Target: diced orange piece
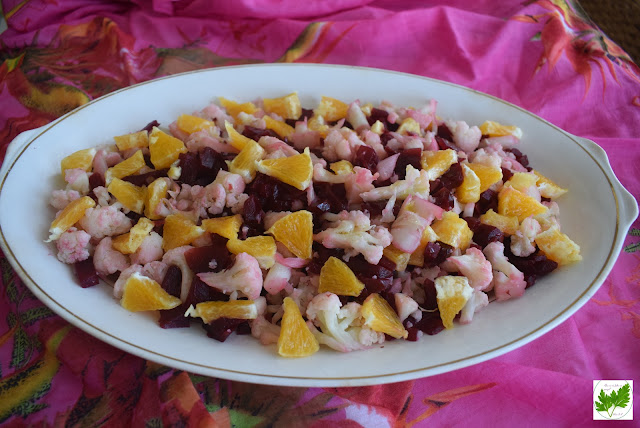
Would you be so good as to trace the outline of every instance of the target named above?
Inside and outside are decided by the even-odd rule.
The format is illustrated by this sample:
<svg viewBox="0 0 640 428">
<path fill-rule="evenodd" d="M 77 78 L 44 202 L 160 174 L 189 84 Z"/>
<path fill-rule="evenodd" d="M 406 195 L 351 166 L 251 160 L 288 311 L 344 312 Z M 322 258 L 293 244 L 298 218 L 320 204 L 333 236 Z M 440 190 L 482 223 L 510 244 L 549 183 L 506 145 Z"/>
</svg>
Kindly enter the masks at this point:
<svg viewBox="0 0 640 428">
<path fill-rule="evenodd" d="M 414 134 L 419 136 L 422 134 L 420 126 L 416 120 L 410 117 L 406 117 L 401 123 L 397 131 L 399 133 L 403 135 Z"/>
<path fill-rule="evenodd" d="M 329 131 L 329 127 L 326 123 L 325 119 L 321 116 L 315 115 L 309 119 L 307 123 L 308 129 L 314 131 L 318 132 L 321 137 L 326 137 Z"/>
<path fill-rule="evenodd" d="M 217 234 L 230 240 L 236 240 L 241 226 L 243 222 L 243 217 L 239 214 L 235 214 L 237 215 L 206 219 L 202 221 L 202 227 L 208 232 Z"/>
<path fill-rule="evenodd" d="M 365 321 L 364 324 L 373 330 L 387 334 L 397 339 L 408 337 L 408 333 L 400 321 L 399 317 L 386 300 L 376 293 L 373 293 L 366 298 L 362 305 L 361 312 Z"/>
<path fill-rule="evenodd" d="M 556 262 L 561 266 L 573 263 L 582 260 L 582 256 L 580 254 L 580 247 L 565 234 L 560 231 L 557 226 L 554 226 L 545 231 L 538 234 L 535 238 L 535 242 L 540 250 L 550 259 Z"/>
<path fill-rule="evenodd" d="M 266 115 L 263 118 L 266 124 L 266 128 L 271 130 L 277 133 L 280 137 L 284 138 L 288 138 L 292 134 L 295 132 L 295 129 L 286 123 L 281 121 L 276 120 Z"/>
<path fill-rule="evenodd" d="M 502 180 L 503 175 L 501 169 L 497 167 L 493 167 L 482 164 L 476 163 L 469 163 L 468 166 L 470 168 L 474 171 L 480 180 L 480 193 L 482 193 L 490 188 L 494 184 Z"/>
<path fill-rule="evenodd" d="M 266 232 L 273 235 L 276 240 L 282 244 L 297 257 L 304 259 L 310 259 L 312 255 L 313 231 L 313 216 L 309 211 L 301 210 L 289 214 L 277 220 Z"/>
<path fill-rule="evenodd" d="M 313 167 L 310 155 L 309 149 L 305 147 L 304 153 L 282 158 L 266 159 L 257 163 L 257 169 L 262 173 L 275 178 L 300 190 L 305 190 L 310 185 L 313 173 Z"/>
<path fill-rule="evenodd" d="M 426 246 L 429 242 L 434 242 L 438 240 L 438 236 L 437 235 L 430 226 L 427 226 L 423 232 L 419 246 L 414 251 L 410 256 L 408 264 L 414 266 L 424 266 L 424 253 Z"/>
<path fill-rule="evenodd" d="M 294 92 L 285 96 L 271 99 L 267 98 L 263 99 L 263 104 L 264 110 L 268 113 L 274 113 L 285 119 L 293 119 L 297 120 L 302 114 L 302 108 L 297 93 Z"/>
<path fill-rule="evenodd" d="M 173 214 L 166 217 L 163 228 L 163 249 L 166 251 L 182 246 L 190 244 L 204 233 L 204 229 L 202 227 L 198 226 L 191 220 L 179 214 Z"/>
<path fill-rule="evenodd" d="M 442 276 L 435 279 L 436 296 L 439 312 L 444 326 L 448 329 L 453 327 L 453 321 L 455 317 L 462 309 L 472 295 L 473 289 L 469 286 L 468 279 L 463 276 Z"/>
<path fill-rule="evenodd" d="M 396 269 L 398 272 L 402 272 L 406 270 L 408 264 L 412 254 L 401 251 L 392 245 L 388 246 L 383 249 L 383 255 L 396 264 Z"/>
<path fill-rule="evenodd" d="M 156 209 L 163 198 L 166 198 L 168 192 L 169 180 L 159 177 L 148 186 L 145 196 L 144 211 L 144 215 L 151 220 L 156 220 L 161 218 L 161 216 L 155 213 Z"/>
<path fill-rule="evenodd" d="M 229 136 L 229 144 L 235 148 L 240 151 L 245 148 L 245 146 L 252 144 L 250 143 L 255 143 L 255 141 L 241 134 L 235 129 L 231 123 L 225 121 L 225 128 Z"/>
<path fill-rule="evenodd" d="M 511 216 L 516 216 L 519 222 L 532 215 L 536 215 L 544 213 L 549 209 L 532 197 L 521 192 L 510 186 L 504 186 L 498 195 L 498 213 L 502 215 Z"/>
<path fill-rule="evenodd" d="M 432 151 L 426 150 L 421 153 L 421 167 L 428 172 L 429 180 L 434 180 L 442 175 L 449 170 L 449 169 L 454 163 L 458 162 L 458 155 L 454 150 L 450 149 L 440 150 Z"/>
<path fill-rule="evenodd" d="M 438 237 L 438 240 L 455 248 L 458 248 L 463 251 L 468 247 L 473 236 L 473 233 L 468 226 L 467 222 L 461 218 L 455 213 L 451 211 L 448 211 L 443 213 L 442 219 L 434 221 L 431 227 Z"/>
<path fill-rule="evenodd" d="M 296 303 L 289 297 L 285 297 L 283 303 L 284 314 L 282 318 L 280 335 L 277 343 L 278 355 L 285 357 L 304 357 L 312 355 L 319 350 L 319 343 L 305 322 Z"/>
<path fill-rule="evenodd" d="M 275 263 L 275 256 L 277 249 L 274 238 L 270 236 L 253 236 L 244 240 L 232 239 L 227 242 L 227 249 L 234 254 L 246 253 L 254 257 L 258 262 L 261 268 L 268 269 Z"/>
<path fill-rule="evenodd" d="M 329 168 L 337 175 L 341 175 L 350 174 L 354 172 L 354 168 L 350 161 L 344 160 L 339 160 L 341 161 L 334 162 L 329 165 Z"/>
<path fill-rule="evenodd" d="M 500 230 L 507 235 L 511 235 L 515 234 L 519 226 L 519 222 L 517 216 L 506 216 L 496 213 L 492 208 L 487 211 L 479 217 L 480 221 L 485 224 L 496 227 Z"/>
<path fill-rule="evenodd" d="M 371 131 L 379 135 L 382 135 L 385 131 L 386 130 L 384 124 L 378 120 L 376 120 L 371 126 Z"/>
<path fill-rule="evenodd" d="M 95 202 L 90 196 L 85 196 L 75 200 L 68 204 L 58 215 L 49 228 L 50 235 L 48 241 L 58 240 L 59 236 L 66 231 L 81 219 L 85 215 L 86 210 L 95 206 Z"/>
<path fill-rule="evenodd" d="M 180 154 L 188 152 L 187 149 L 182 141 L 170 135 L 165 133 L 156 127 L 154 127 L 149 137 L 149 147 L 151 163 L 154 165 L 155 169 L 169 168 L 171 164 L 178 160 Z"/>
<path fill-rule="evenodd" d="M 138 221 L 136 225 L 132 227 L 128 233 L 113 238 L 112 243 L 112 247 L 123 254 L 132 254 L 137 251 L 141 244 L 153 229 L 154 223 L 145 217 L 141 217 Z"/>
<path fill-rule="evenodd" d="M 177 127 L 182 131 L 189 134 L 203 130 L 212 128 L 217 125 L 213 122 L 203 118 L 191 115 L 183 114 L 178 117 L 176 123 Z"/>
<path fill-rule="evenodd" d="M 144 159 L 143 155 L 141 150 L 137 150 L 131 157 L 122 161 L 110 168 L 108 168 L 105 174 L 105 181 L 108 186 L 113 178 L 118 178 L 120 179 L 135 174 L 146 165 Z"/>
<path fill-rule="evenodd" d="M 463 177 L 463 182 L 456 190 L 456 196 L 459 202 L 466 204 L 467 203 L 476 203 L 480 198 L 481 181 L 474 171 L 469 166 L 467 163 L 462 163 Z"/>
<path fill-rule="evenodd" d="M 526 172 L 515 172 L 509 180 L 504 183 L 505 186 L 509 186 L 521 192 L 526 193 L 528 189 L 536 185 L 537 179 L 536 175 L 532 173 Z"/>
<path fill-rule="evenodd" d="M 332 256 L 324 263 L 320 273 L 318 293 L 330 292 L 337 295 L 358 297 L 364 288 L 364 284 L 358 280 L 352 270 L 341 260 Z"/>
<path fill-rule="evenodd" d="M 94 147 L 89 149 L 86 149 L 77 151 L 66 157 L 61 161 L 61 172 L 64 178 L 65 170 L 78 168 L 87 171 L 91 171 L 93 159 L 97 151 Z"/>
<path fill-rule="evenodd" d="M 120 303 L 122 307 L 132 312 L 156 310 L 165 310 L 175 308 L 181 304 L 181 300 L 167 293 L 157 282 L 150 278 L 142 275 L 136 272 L 129 277 L 125 282 L 123 296 Z"/>
<path fill-rule="evenodd" d="M 137 186 L 129 182 L 124 181 L 118 178 L 113 178 L 107 189 L 125 208 L 140 215 L 143 211 L 146 192 L 145 188 Z"/>
<path fill-rule="evenodd" d="M 249 141 L 235 158 L 230 162 L 228 162 L 229 171 L 242 176 L 245 182 L 247 183 L 251 181 L 255 178 L 256 172 L 257 162 L 264 158 L 266 154 L 265 150 L 256 142 L 250 139 Z"/>
<path fill-rule="evenodd" d="M 569 190 L 561 187 L 554 182 L 541 174 L 535 170 L 530 171 L 537 176 L 536 185 L 542 197 L 551 199 L 555 199 L 561 196 Z"/>
<path fill-rule="evenodd" d="M 502 136 L 513 135 L 518 138 L 522 138 L 522 133 L 521 129 L 516 126 L 506 126 L 494 121 L 485 121 L 479 128 L 483 135 L 487 135 L 490 137 L 498 137 Z"/>
<path fill-rule="evenodd" d="M 219 97 L 219 101 L 222 107 L 224 107 L 229 114 L 236 120 L 238 116 L 242 111 L 247 114 L 251 114 L 255 113 L 258 109 L 253 103 L 249 102 L 243 103 L 241 104 L 234 101 Z"/>
<path fill-rule="evenodd" d="M 329 97 L 322 96 L 320 103 L 314 111 L 314 115 L 322 116 L 325 120 L 329 122 L 333 122 L 342 119 L 346 117 L 349 105 L 337 99 Z"/>
<path fill-rule="evenodd" d="M 195 307 L 189 314 L 194 317 L 198 317 L 202 319 L 204 323 L 208 324 L 220 318 L 239 319 L 256 319 L 258 315 L 258 310 L 254 300 L 234 300 L 232 301 L 210 301 L 198 303 Z"/>
<path fill-rule="evenodd" d="M 140 149 L 148 147 L 149 143 L 149 139 L 148 132 L 145 130 L 119 136 L 115 136 L 114 139 L 118 150 L 123 151 L 128 150 L 134 148 L 138 148 Z"/>
</svg>

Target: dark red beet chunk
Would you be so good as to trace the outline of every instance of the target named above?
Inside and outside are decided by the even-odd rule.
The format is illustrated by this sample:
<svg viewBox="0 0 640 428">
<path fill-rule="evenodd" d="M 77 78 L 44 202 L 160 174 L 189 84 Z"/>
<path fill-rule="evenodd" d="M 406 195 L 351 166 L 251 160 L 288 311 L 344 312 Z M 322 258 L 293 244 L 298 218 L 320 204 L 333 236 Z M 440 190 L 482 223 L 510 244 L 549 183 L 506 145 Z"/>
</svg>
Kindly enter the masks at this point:
<svg viewBox="0 0 640 428">
<path fill-rule="evenodd" d="M 86 288 L 94 286 L 99 283 L 99 277 L 96 271 L 94 266 L 92 257 L 82 261 L 74 263 L 74 272 L 79 284 L 82 288 Z"/>
<path fill-rule="evenodd" d="M 422 306 L 425 309 L 431 311 L 438 309 L 437 302 L 437 293 L 434 281 L 426 278 L 423 284 L 423 289 L 425 293 L 425 300 Z"/>
<path fill-rule="evenodd" d="M 299 190 L 294 187 L 266 175 L 258 173 L 253 181 L 247 188 L 245 192 L 250 195 L 254 194 L 259 198 L 263 211 L 291 211 L 294 201 L 300 201 L 306 206 L 307 198 L 306 191 Z"/>
<path fill-rule="evenodd" d="M 558 264 L 554 261 L 549 259 L 542 253 L 538 252 L 526 257 L 518 257 L 512 254 L 509 248 L 505 248 L 505 253 L 512 264 L 519 270 L 524 273 L 527 283 L 527 287 L 534 285 L 537 279 L 550 273 L 558 267 Z"/>
<path fill-rule="evenodd" d="M 434 335 L 439 333 L 444 330 L 444 326 L 440 317 L 439 312 L 433 312 L 431 313 L 427 312 L 423 312 L 423 318 L 415 324 L 415 327 L 422 331 L 426 334 L 430 335 Z"/>
<path fill-rule="evenodd" d="M 131 175 L 123 178 L 122 180 L 133 184 L 137 186 L 143 186 L 151 184 L 154 180 L 160 177 L 166 177 L 168 169 L 162 169 L 158 170 L 151 171 L 147 173 L 135 175 Z"/>
<path fill-rule="evenodd" d="M 441 183 L 441 185 L 451 190 L 455 189 L 461 185 L 464 179 L 462 167 L 460 163 L 456 163 L 451 166 L 449 170 L 442 175 L 439 179 Z"/>
<path fill-rule="evenodd" d="M 313 214 L 319 215 L 327 212 L 338 213 L 348 208 L 348 201 L 346 195 L 346 189 L 344 185 L 340 183 L 333 184 L 323 182 L 314 183 L 314 190 L 316 197 L 313 203 L 310 207 Z M 322 223 L 314 221 L 314 227 L 316 223 L 319 227 Z"/>
<path fill-rule="evenodd" d="M 384 124 L 387 122 L 388 116 L 390 114 L 386 111 L 381 109 L 376 108 L 372 108 L 370 116 L 367 117 L 367 122 L 368 120 L 369 125 L 373 125 L 376 121 L 379 121 Z"/>
<path fill-rule="evenodd" d="M 361 145 L 363 146 L 359 146 L 356 152 L 353 165 L 369 169 L 373 173 L 375 173 L 379 159 L 377 154 L 374 149 L 368 146 Z"/>
<path fill-rule="evenodd" d="M 506 168 L 501 168 L 503 176 L 502 179 L 503 183 L 504 182 L 508 181 L 513 175 L 513 172 L 510 170 Z"/>
<path fill-rule="evenodd" d="M 143 131 L 151 132 L 153 127 L 157 127 L 161 125 L 160 124 L 157 120 L 152 120 L 154 121 L 149 122 L 145 127 L 140 130 Z"/>
<path fill-rule="evenodd" d="M 433 267 L 438 265 L 444 262 L 453 252 L 453 247 L 449 246 L 449 245 L 439 241 L 435 242 L 429 242 L 426 246 L 424 252 L 424 267 Z"/>
<path fill-rule="evenodd" d="M 514 155 L 516 159 L 521 165 L 529 170 L 531 169 L 529 166 L 529 161 L 527 155 L 523 154 L 519 149 L 515 148 L 508 148 L 504 150 L 506 151 L 504 152 L 510 152 Z"/>
<path fill-rule="evenodd" d="M 312 109 L 308 109 L 302 108 L 302 112 L 299 118 L 297 119 L 286 119 L 285 122 L 289 125 L 295 128 L 295 126 L 296 122 L 300 121 L 304 121 L 305 118 L 310 119 L 313 115 L 313 111 Z"/>
<path fill-rule="evenodd" d="M 179 298 L 181 294 L 181 287 L 182 273 L 179 267 L 175 265 L 171 265 L 167 270 L 164 277 L 161 285 L 164 290 L 171 295 Z"/>
<path fill-rule="evenodd" d="M 167 329 L 174 328 L 186 328 L 190 326 L 190 319 L 184 316 L 184 314 L 189 307 L 182 304 L 175 308 L 167 310 L 163 310 L 159 311 L 160 315 L 158 322 L 161 328 Z"/>
<path fill-rule="evenodd" d="M 329 249 L 325 247 L 321 244 L 317 242 L 313 242 L 312 247 L 312 251 L 313 257 L 307 268 L 308 273 L 313 274 L 320 274 L 320 271 L 325 262 L 332 256 L 341 259 L 344 254 L 344 250 L 340 249 Z"/>
<path fill-rule="evenodd" d="M 185 303 L 186 307 L 185 310 L 190 305 L 195 306 L 197 303 L 209 301 L 228 301 L 229 297 L 215 288 L 211 287 L 205 283 L 196 275 L 195 275 Z"/>
<path fill-rule="evenodd" d="M 479 223 L 473 230 L 473 241 L 481 247 L 483 248 L 487 246 L 490 242 L 504 242 L 504 234 L 501 230 L 496 227 L 487 224 Z"/>
<path fill-rule="evenodd" d="M 441 186 L 438 190 L 431 193 L 434 199 L 434 203 L 443 209 L 447 211 L 452 209 L 455 203 L 454 197 L 453 195 L 453 191 L 443 186 Z"/>
<path fill-rule="evenodd" d="M 228 169 L 223 155 L 209 147 L 205 147 L 197 153 L 191 152 L 181 154 L 179 158 L 180 162 L 181 172 L 180 181 L 190 185 L 200 185 L 205 186 L 214 181 L 218 173 L 221 169 L 226 171 Z"/>
<path fill-rule="evenodd" d="M 386 146 L 389 140 L 393 139 L 394 137 L 390 132 L 386 131 L 381 135 L 381 143 L 385 146 L 385 150 L 387 149 Z M 389 154 L 389 155 L 393 155 L 394 153 L 392 150 L 391 151 Z"/>
<path fill-rule="evenodd" d="M 252 139 L 257 142 L 261 137 L 265 136 L 269 136 L 281 139 L 282 137 L 278 135 L 275 131 L 268 129 L 262 129 L 249 126 L 245 126 L 242 135 L 248 138 Z"/>
<path fill-rule="evenodd" d="M 453 135 L 451 131 L 445 123 L 438 125 L 437 136 L 450 142 L 454 141 L 453 140 Z"/>
<path fill-rule="evenodd" d="M 406 176 L 406 169 L 407 165 L 411 165 L 418 170 L 421 169 L 421 156 L 422 150 L 418 148 L 414 148 L 401 151 L 398 157 L 394 171 L 398 175 L 399 179 L 404 179 Z"/>
<path fill-rule="evenodd" d="M 490 209 L 492 209 L 497 212 L 498 206 L 498 193 L 490 189 L 488 189 L 481 193 L 479 201 L 475 204 L 474 209 L 474 215 L 479 216 L 485 213 Z"/>
<path fill-rule="evenodd" d="M 185 259 L 190 269 L 195 273 L 210 271 L 219 272 L 231 266 L 232 262 L 231 253 L 227 250 L 226 245 L 227 239 L 212 233 L 212 245 L 192 248 L 185 252 Z M 214 262 L 215 268 L 210 267 L 211 262 Z"/>
<path fill-rule="evenodd" d="M 101 187 L 99 186 L 105 187 L 106 185 L 105 180 L 103 175 L 99 173 L 94 173 L 89 176 L 89 186 L 92 192 L 96 187 Z"/>
<path fill-rule="evenodd" d="M 247 323 L 247 321 L 242 319 L 219 318 L 219 319 L 213 321 L 209 324 L 203 324 L 203 327 L 207 333 L 207 336 L 216 340 L 223 342 L 243 323 Z"/>
<path fill-rule="evenodd" d="M 359 280 L 363 282 L 369 293 L 381 293 L 387 290 L 391 287 L 393 280 L 393 273 L 396 267 L 394 262 L 383 256 L 377 265 L 373 265 L 367 262 L 361 254 L 350 258 L 347 264 Z M 363 297 L 362 293 L 359 297 Z"/>
<path fill-rule="evenodd" d="M 262 209 L 262 205 L 258 196 L 254 194 L 250 194 L 248 198 L 245 202 L 243 206 L 243 218 L 245 222 L 249 225 L 254 227 L 262 224 L 264 217 L 265 213 Z"/>
</svg>

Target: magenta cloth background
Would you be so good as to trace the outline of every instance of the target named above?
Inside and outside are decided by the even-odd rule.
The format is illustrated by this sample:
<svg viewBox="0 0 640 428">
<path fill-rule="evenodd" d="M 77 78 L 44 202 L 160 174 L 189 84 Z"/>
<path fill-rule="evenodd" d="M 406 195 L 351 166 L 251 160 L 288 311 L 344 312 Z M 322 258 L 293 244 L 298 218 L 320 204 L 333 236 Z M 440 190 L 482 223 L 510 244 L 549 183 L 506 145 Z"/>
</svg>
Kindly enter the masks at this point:
<svg viewBox="0 0 640 428">
<path fill-rule="evenodd" d="M 455 0 L 449 2 L 396 0 L 333 0 L 300 2 L 296 0 L 123 0 L 111 2 L 87 0 L 0 0 L 8 28 L 0 36 L 0 159 L 10 141 L 22 131 L 41 126 L 93 98 L 137 82 L 195 69 L 236 64 L 285 61 L 362 65 L 407 72 L 461 84 L 504 99 L 533 112 L 571 133 L 592 139 L 604 148 L 621 183 L 637 197 L 640 193 L 640 70 L 627 55 L 587 20 L 576 3 L 556 0 L 521 1 Z M 591 426 L 593 379 L 640 379 L 640 223 L 636 221 L 613 271 L 596 295 L 573 316 L 543 337 L 498 358 L 457 371 L 413 381 L 363 388 L 291 388 L 254 385 L 198 376 L 150 363 L 111 347 L 72 327 L 34 298 L 0 253 L 0 422 L 8 426 L 328 426 Z M 639 425 L 640 413 L 635 412 L 633 422 L 617 422 L 625 426 Z"/>
</svg>

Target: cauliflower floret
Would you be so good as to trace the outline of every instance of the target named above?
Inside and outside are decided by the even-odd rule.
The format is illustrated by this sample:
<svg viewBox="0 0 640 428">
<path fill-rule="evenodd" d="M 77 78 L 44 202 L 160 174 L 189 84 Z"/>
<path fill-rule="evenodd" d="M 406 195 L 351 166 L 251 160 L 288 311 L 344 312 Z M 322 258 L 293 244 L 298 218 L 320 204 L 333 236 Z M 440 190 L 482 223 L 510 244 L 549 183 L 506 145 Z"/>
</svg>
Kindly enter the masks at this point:
<svg viewBox="0 0 640 428">
<path fill-rule="evenodd" d="M 322 243 L 326 248 L 334 248 L 351 249 L 363 255 L 368 262 L 375 265 L 379 262 L 382 257 L 384 248 L 391 244 L 392 236 L 386 228 L 379 226 L 372 226 L 369 217 L 361 211 L 343 211 L 339 214 L 326 214 L 324 217 L 331 221 L 329 227 L 314 236 L 315 240 Z"/>
<path fill-rule="evenodd" d="M 68 204 L 81 197 L 80 193 L 75 190 L 54 190 L 51 195 L 49 200 L 49 204 L 58 210 L 63 210 Z"/>
<path fill-rule="evenodd" d="M 112 239 L 109 237 L 104 237 L 98 244 L 95 249 L 93 260 L 94 266 L 97 272 L 102 275 L 105 276 L 112 274 L 118 271 L 123 271 L 128 268 L 130 264 L 127 257 L 123 254 L 112 248 Z"/>
<path fill-rule="evenodd" d="M 531 217 L 528 217 L 523 220 L 515 234 L 511 236 L 511 242 L 510 249 L 515 256 L 524 257 L 531 255 L 536 251 L 536 247 L 534 243 L 534 240 L 537 234 L 541 232 L 541 226 L 538 221 Z"/>
<path fill-rule="evenodd" d="M 482 133 L 477 126 L 468 127 L 470 126 L 464 121 L 457 121 L 455 122 L 447 122 L 446 124 L 452 133 L 453 141 L 459 148 L 468 153 L 473 152 L 478 147 Z"/>
<path fill-rule="evenodd" d="M 311 329 L 318 342 L 341 352 L 347 352 L 365 349 L 377 343 L 383 343 L 385 338 L 383 333 L 376 332 L 362 325 L 361 305 L 353 301 L 343 307 L 338 296 L 332 293 L 327 292 L 315 296 L 307 306 L 306 313 L 308 320 L 307 324 Z M 320 327 L 321 331 L 316 330 L 315 326 Z"/>
<path fill-rule="evenodd" d="M 378 178 L 378 174 L 372 174 L 369 169 L 356 166 L 352 174 L 346 174 L 346 179 L 344 183 L 349 203 L 361 202 L 360 194 L 375 189 L 373 182 Z"/>
<path fill-rule="evenodd" d="M 57 250 L 58 248 L 57 258 L 64 263 L 71 264 L 88 259 L 90 254 L 89 251 L 89 243 L 91 236 L 84 231 L 72 227 L 63 233 L 56 242 Z"/>
<path fill-rule="evenodd" d="M 166 266 L 175 265 L 179 267 L 182 275 L 180 299 L 184 302 L 188 295 L 193 279 L 193 273 L 188 264 L 185 257 L 185 253 L 194 247 L 187 245 L 172 249 L 166 252 L 162 258 L 162 263 L 166 265 Z"/>
<path fill-rule="evenodd" d="M 459 320 L 461 324 L 467 324 L 471 322 L 475 313 L 480 311 L 480 310 L 488 305 L 488 296 L 483 292 L 478 290 L 474 290 L 471 296 L 464 306 L 461 311 L 460 320 Z"/>
<path fill-rule="evenodd" d="M 162 246 L 163 238 L 157 233 L 152 231 L 143 241 L 136 251 L 130 256 L 132 264 L 140 264 L 142 265 L 154 261 L 161 260 L 164 253 Z"/>
<path fill-rule="evenodd" d="M 264 280 L 264 288 L 268 293 L 272 294 L 276 294 L 282 290 L 286 287 L 291 276 L 292 271 L 290 267 L 281 264 L 276 262 L 269 270 Z"/>
<path fill-rule="evenodd" d="M 430 188 L 428 171 L 424 170 L 417 170 L 411 165 L 407 165 L 406 170 L 406 175 L 404 180 L 399 180 L 389 186 L 379 187 L 361 194 L 361 198 L 366 202 L 371 201 L 385 200 L 389 199 L 394 195 L 399 199 L 403 200 L 412 194 L 428 200 Z"/>
<path fill-rule="evenodd" d="M 393 246 L 407 253 L 412 253 L 419 245 L 424 231 L 432 222 L 436 218 L 440 219 L 443 213 L 443 209 L 434 204 L 416 196 L 410 195 L 404 202 L 396 219 L 391 226 L 391 233 L 393 237 Z"/>
<path fill-rule="evenodd" d="M 251 335 L 260 341 L 262 345 L 268 345 L 277 343 L 279 338 L 281 327 L 268 321 L 264 316 L 260 315 L 258 317 L 250 322 L 251 328 Z"/>
<path fill-rule="evenodd" d="M 111 236 L 123 234 L 129 231 L 132 226 L 132 222 L 123 212 L 119 210 L 117 204 L 109 206 L 97 207 L 87 209 L 84 216 L 80 219 L 79 224 L 81 228 L 91 235 L 95 239 L 101 239 L 107 236 Z"/>
<path fill-rule="evenodd" d="M 248 299 L 253 300 L 259 297 L 263 287 L 263 282 L 262 273 L 258 261 L 252 256 L 246 253 L 241 253 L 236 256 L 234 265 L 230 268 L 221 272 L 207 272 L 197 274 L 200 279 L 208 285 L 221 291 L 227 294 L 235 292 L 242 292 Z"/>
<path fill-rule="evenodd" d="M 415 300 L 408 296 L 404 294 L 399 292 L 399 293 L 394 294 L 395 303 L 400 321 L 402 322 L 409 316 L 413 313 L 419 310 L 419 305 Z"/>
<path fill-rule="evenodd" d="M 358 147 L 364 145 L 364 142 L 360 140 L 357 134 L 353 131 L 347 128 L 343 128 L 341 129 L 332 129 L 327 135 L 325 139 L 322 154 L 325 159 L 331 162 L 341 160 L 345 160 L 352 161 Z"/>
<path fill-rule="evenodd" d="M 64 178 L 67 183 L 67 190 L 77 190 L 80 194 L 85 195 L 89 192 L 89 174 L 84 170 L 80 168 L 65 169 Z"/>
<path fill-rule="evenodd" d="M 492 265 L 494 277 L 492 283 L 495 294 L 498 301 L 508 300 L 508 299 L 522 296 L 525 290 L 526 284 L 523 273 L 518 270 L 514 265 L 510 263 L 504 254 L 504 244 L 500 242 L 492 242 L 485 247 L 483 252 Z"/>
<path fill-rule="evenodd" d="M 466 250 L 465 255 L 452 256 L 447 259 L 448 264 L 443 267 L 450 271 L 458 271 L 468 278 L 470 286 L 477 290 L 486 290 L 490 285 L 493 278 L 492 265 L 485 257 L 481 250 L 471 247 Z"/>
</svg>

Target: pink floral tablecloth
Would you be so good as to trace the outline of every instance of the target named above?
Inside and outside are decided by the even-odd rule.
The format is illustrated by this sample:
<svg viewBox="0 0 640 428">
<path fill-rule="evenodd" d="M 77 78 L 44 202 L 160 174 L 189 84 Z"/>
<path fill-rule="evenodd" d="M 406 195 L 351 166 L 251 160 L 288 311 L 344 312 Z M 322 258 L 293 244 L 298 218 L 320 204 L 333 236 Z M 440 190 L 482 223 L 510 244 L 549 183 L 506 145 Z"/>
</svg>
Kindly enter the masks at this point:
<svg viewBox="0 0 640 428">
<path fill-rule="evenodd" d="M 569 132 L 595 140 L 607 152 L 618 178 L 637 198 L 640 194 L 640 70 L 621 49 L 587 19 L 576 2 L 553 0 L 453 0 L 448 2 L 399 0 L 334 0 L 314 1 L 282 0 L 123 0 L 110 2 L 87 0 L 0 0 L 8 28 L 0 34 L 0 159 L 10 141 L 22 131 L 42 126 L 78 106 L 104 94 L 141 81 L 195 69 L 260 62 L 305 62 L 361 65 L 407 72 L 461 84 L 502 98 L 535 113 Z M 368 387 L 340 388 L 299 388 L 256 385 L 199 376 L 149 362 L 111 347 L 69 325 L 34 298 L 0 253 L 0 422 L 6 426 L 337 426 L 342 427 L 429 426 L 589 426 L 593 423 L 593 379 L 640 380 L 640 224 L 636 220 L 614 269 L 596 295 L 573 316 L 543 337 L 498 358 L 463 369 L 423 379 Z M 639 424 L 640 414 L 635 411 L 634 420 L 617 424 Z"/>
</svg>

